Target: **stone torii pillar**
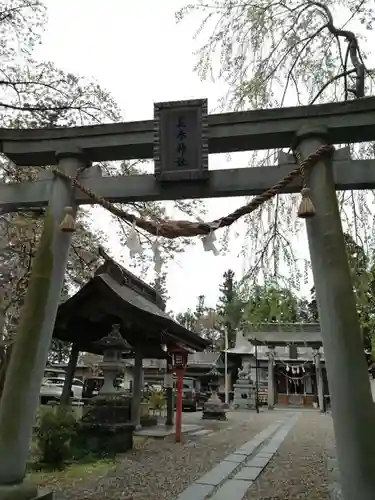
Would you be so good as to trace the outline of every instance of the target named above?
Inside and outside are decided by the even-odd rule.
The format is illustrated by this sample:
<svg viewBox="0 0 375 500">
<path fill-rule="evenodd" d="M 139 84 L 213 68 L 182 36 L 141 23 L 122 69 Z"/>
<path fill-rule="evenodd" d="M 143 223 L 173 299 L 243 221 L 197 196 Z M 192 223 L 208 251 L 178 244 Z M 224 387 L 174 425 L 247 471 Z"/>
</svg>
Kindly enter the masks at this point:
<svg viewBox="0 0 375 500">
<path fill-rule="evenodd" d="M 275 350 L 274 346 L 269 346 L 269 351 L 267 352 L 268 360 L 268 407 L 269 411 L 274 409 L 275 401 L 274 377 L 274 364 Z"/>
<path fill-rule="evenodd" d="M 375 407 L 372 399 L 355 300 L 335 189 L 331 160 L 325 157 L 314 166 L 307 177 L 307 186 L 311 191 L 311 197 L 316 213 L 314 217 L 306 219 L 306 225 L 323 342 L 327 373 L 330 390 L 338 460 L 341 474 L 342 492 L 345 500 L 373 500 L 375 488 Z M 327 129 L 306 127 L 299 132 L 294 148 L 305 158 L 316 151 L 318 147 L 329 142 Z"/>
<path fill-rule="evenodd" d="M 35 258 L 15 342 L 5 383 L 0 409 L 0 499 L 19 493 L 18 497 L 26 500 L 37 495 L 36 488 L 23 482 L 25 475 L 33 424 L 39 401 L 39 393 L 52 336 L 57 310 L 61 297 L 61 293 L 71 241 L 72 233 L 61 231 L 60 226 L 66 205 L 72 207 L 75 216 L 75 203 L 70 183 L 55 176 L 50 194 L 50 202 L 46 213 L 43 232 Z M 71 176 L 75 176 L 79 169 L 85 167 L 83 151 L 73 145 L 67 145 L 66 149 L 55 154 L 60 169 Z"/>
<path fill-rule="evenodd" d="M 323 376 L 321 364 L 321 353 L 319 349 L 320 348 L 317 348 L 313 350 L 313 353 L 314 361 L 316 372 L 317 390 L 318 394 L 318 398 L 319 408 L 321 412 L 325 412 L 324 395 L 324 391 Z"/>
</svg>

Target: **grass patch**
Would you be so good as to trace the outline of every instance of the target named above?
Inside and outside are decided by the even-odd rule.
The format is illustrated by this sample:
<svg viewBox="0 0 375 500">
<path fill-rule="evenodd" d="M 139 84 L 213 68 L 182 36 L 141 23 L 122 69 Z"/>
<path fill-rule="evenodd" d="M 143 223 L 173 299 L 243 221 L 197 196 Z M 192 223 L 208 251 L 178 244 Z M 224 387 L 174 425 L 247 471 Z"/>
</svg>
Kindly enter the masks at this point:
<svg viewBox="0 0 375 500">
<path fill-rule="evenodd" d="M 74 463 L 68 466 L 63 471 L 29 471 L 28 478 L 35 484 L 41 487 L 57 488 L 67 486 L 71 486 L 79 482 L 95 477 L 103 476 L 115 466 L 115 460 L 105 459 L 90 462 L 88 461 L 78 463 Z"/>
</svg>

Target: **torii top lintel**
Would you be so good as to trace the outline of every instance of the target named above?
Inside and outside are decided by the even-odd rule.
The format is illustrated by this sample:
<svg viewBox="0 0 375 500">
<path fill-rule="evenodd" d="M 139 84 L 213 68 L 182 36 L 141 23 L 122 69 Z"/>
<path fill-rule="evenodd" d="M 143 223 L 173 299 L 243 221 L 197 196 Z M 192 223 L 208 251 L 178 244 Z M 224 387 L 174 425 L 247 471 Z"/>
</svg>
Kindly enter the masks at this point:
<svg viewBox="0 0 375 500">
<path fill-rule="evenodd" d="M 266 149 L 273 149 L 290 147 L 297 131 L 307 123 L 313 127 L 323 126 L 328 129 L 330 143 L 337 144 L 361 142 L 375 140 L 375 96 L 350 101 L 306 106 L 214 114 L 208 116 L 208 145 L 209 153 L 220 153 Z M 55 153 L 69 143 L 73 143 L 81 148 L 91 161 L 104 161 L 134 159 L 153 159 L 154 131 L 154 120 L 79 127 L 47 129 L 0 129 L 1 152 L 19 166 L 41 166 L 55 164 Z"/>
</svg>

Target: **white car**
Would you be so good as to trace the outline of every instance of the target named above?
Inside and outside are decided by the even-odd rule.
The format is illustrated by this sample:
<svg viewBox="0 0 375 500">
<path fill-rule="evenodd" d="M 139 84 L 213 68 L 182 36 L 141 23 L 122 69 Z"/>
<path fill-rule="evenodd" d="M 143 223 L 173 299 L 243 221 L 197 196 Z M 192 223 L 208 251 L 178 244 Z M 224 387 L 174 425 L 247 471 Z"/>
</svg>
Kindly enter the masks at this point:
<svg viewBox="0 0 375 500">
<path fill-rule="evenodd" d="M 47 404 L 51 401 L 59 401 L 61 397 L 65 380 L 65 378 L 61 377 L 44 377 L 43 380 L 40 391 L 40 398 L 42 404 Z M 82 400 L 83 383 L 78 379 L 73 379 L 72 387 L 70 397 L 76 400 Z"/>
<path fill-rule="evenodd" d="M 83 389 L 84 385 L 82 381 L 78 379 L 73 379 L 72 385 L 73 399 L 78 400 L 80 401 L 82 398 Z"/>
</svg>

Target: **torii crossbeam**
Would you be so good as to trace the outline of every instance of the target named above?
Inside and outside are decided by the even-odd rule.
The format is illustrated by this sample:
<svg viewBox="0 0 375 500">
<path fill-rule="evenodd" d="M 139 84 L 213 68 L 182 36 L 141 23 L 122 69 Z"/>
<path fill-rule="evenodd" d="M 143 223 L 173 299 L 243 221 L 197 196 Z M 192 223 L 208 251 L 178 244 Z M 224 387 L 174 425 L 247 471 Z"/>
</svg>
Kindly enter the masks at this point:
<svg viewBox="0 0 375 500">
<path fill-rule="evenodd" d="M 371 97 L 353 101 L 310 106 L 208 115 L 208 153 L 219 153 L 291 147 L 295 133 L 307 119 L 309 124 L 327 127 L 329 134 L 329 141 L 333 144 L 342 144 L 375 140 L 375 98 Z M 55 164 L 56 152 L 65 148 L 67 144 L 73 144 L 81 150 L 88 161 L 143 159 L 153 159 L 154 135 L 154 120 L 68 128 L 24 130 L 0 129 L 1 152 L 19 166 L 43 166 Z M 159 183 L 153 175 L 145 175 L 102 177 L 93 175 L 82 181 L 85 185 L 102 197 L 111 201 L 124 203 L 141 201 L 168 200 L 258 195 L 286 175 L 291 166 L 283 161 L 276 166 L 230 169 L 209 171 L 205 182 L 173 183 Z M 0 185 L 0 208 L 5 212 L 15 210 L 46 206 L 49 202 L 52 176 L 44 176 L 40 181 Z M 349 156 L 333 162 L 335 186 L 337 190 L 375 189 L 375 160 L 351 160 Z M 93 203 L 85 194 L 77 190 L 75 198 L 77 205 Z M 298 180 L 288 186 L 283 192 L 288 193 L 298 192 L 302 186 Z"/>
<path fill-rule="evenodd" d="M 234 112 L 209 115 L 207 128 L 208 150 L 210 154 L 269 149 L 290 148 L 294 139 L 296 131 L 308 120 L 310 127 L 323 126 L 329 130 L 329 141 L 333 144 L 355 143 L 375 140 L 374 118 L 375 114 L 375 96 L 351 101 L 307 106 L 280 108 L 254 111 Z M 7 129 L 0 129 L 1 151 L 16 164 L 22 166 L 40 166 L 54 164 L 56 151 L 63 149 L 67 143 L 72 142 L 83 150 L 91 161 L 103 161 L 137 159 L 154 159 L 154 120 L 132 122 L 65 128 L 25 130 Z"/>
<path fill-rule="evenodd" d="M 215 170 L 209 171 L 206 182 L 173 183 L 159 183 L 154 175 L 109 176 L 105 177 L 94 175 L 82 179 L 82 183 L 100 196 L 114 203 L 127 203 L 139 201 L 173 200 L 186 199 L 249 196 L 259 195 L 286 175 L 292 168 L 290 163 L 282 163 L 276 166 Z M 50 192 L 53 179 L 51 175 L 43 175 L 44 179 L 32 182 L 0 184 L 0 208 L 3 212 L 7 212 L 47 206 L 50 200 Z M 375 188 L 375 160 L 358 160 L 342 159 L 333 161 L 333 168 L 336 190 L 358 190 Z M 75 193 L 75 201 L 77 205 L 92 204 L 92 200 L 78 188 Z M 296 193 L 301 191 L 301 179 L 297 179 L 284 189 L 281 193 Z"/>
</svg>

